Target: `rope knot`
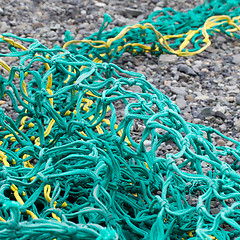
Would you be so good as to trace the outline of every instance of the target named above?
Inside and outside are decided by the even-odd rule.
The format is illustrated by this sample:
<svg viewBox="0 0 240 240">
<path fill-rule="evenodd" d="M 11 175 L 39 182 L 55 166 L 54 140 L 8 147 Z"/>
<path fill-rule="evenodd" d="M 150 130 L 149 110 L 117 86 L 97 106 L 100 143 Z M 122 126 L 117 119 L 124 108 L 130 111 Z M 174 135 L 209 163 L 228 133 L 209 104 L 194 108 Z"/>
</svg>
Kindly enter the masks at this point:
<svg viewBox="0 0 240 240">
<path fill-rule="evenodd" d="M 220 168 L 220 172 L 223 176 L 224 175 L 228 176 L 229 175 L 230 167 L 227 163 L 223 162 L 221 167 Z"/>
</svg>

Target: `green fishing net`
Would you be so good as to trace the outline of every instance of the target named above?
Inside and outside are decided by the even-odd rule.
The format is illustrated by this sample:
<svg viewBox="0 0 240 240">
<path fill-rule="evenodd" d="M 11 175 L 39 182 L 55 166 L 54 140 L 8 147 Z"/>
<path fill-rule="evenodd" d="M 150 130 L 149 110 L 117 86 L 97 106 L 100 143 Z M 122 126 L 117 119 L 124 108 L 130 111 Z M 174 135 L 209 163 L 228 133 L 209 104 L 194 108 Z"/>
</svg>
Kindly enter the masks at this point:
<svg viewBox="0 0 240 240">
<path fill-rule="evenodd" d="M 34 39 L 17 37 L 11 34 L 3 34 L 0 42 L 0 46 L 8 45 L 9 52 L 0 54 L 1 58 L 14 58 L 9 74 L 0 75 L 0 99 L 8 99 L 18 117 L 14 120 L 0 108 L 0 239 L 90 239 L 104 240 L 121 239 L 169 240 L 184 239 L 204 239 L 232 240 L 240 236 L 240 174 L 240 143 L 209 127 L 186 122 L 181 116 L 179 108 L 165 95 L 146 80 L 142 74 L 124 70 L 111 62 L 120 57 L 125 50 L 137 55 L 145 50 L 137 46 L 118 48 L 130 42 L 158 45 L 159 51 L 153 46 L 153 55 L 166 52 L 149 29 L 144 30 L 138 28 L 128 33 L 109 47 L 96 48 L 85 41 L 78 45 L 70 44 L 68 50 L 58 46 L 50 49 Z M 152 23 L 163 35 L 184 33 L 190 29 L 199 28 L 207 18 L 217 14 L 227 14 L 233 16 L 239 15 L 238 1 L 210 1 L 186 13 L 180 13 L 170 9 L 154 12 L 142 24 L 150 21 L 159 14 L 163 15 Z M 108 32 L 103 31 L 110 19 L 105 15 L 105 21 L 98 33 L 91 35 L 90 40 L 107 41 L 122 31 L 120 27 Z M 211 140 L 214 135 L 231 141 L 235 146 L 215 146 Z M 212 210 L 212 201 L 219 202 L 218 212 Z M 164 150 L 167 143 L 173 146 L 171 151 Z M 71 36 L 68 32 L 65 40 L 71 40 Z M 231 226 L 231 231 L 225 229 L 226 225 Z M 198 49 L 200 42 L 194 46 Z M 172 48 L 178 46 L 173 43 Z M 226 29 L 228 25 L 219 30 Z M 21 42 L 21 46 L 16 43 Z"/>
</svg>

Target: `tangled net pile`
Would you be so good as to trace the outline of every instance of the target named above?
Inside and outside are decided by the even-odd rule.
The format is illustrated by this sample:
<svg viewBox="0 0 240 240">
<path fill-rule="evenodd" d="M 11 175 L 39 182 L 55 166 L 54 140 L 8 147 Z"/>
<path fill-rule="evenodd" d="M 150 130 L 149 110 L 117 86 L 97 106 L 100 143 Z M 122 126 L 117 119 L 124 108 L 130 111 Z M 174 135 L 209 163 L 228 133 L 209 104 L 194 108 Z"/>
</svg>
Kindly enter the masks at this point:
<svg viewBox="0 0 240 240">
<path fill-rule="evenodd" d="M 209 35 L 220 31 L 239 38 L 239 1 L 227 1 L 211 1 L 186 13 L 178 13 L 170 9 L 154 12 L 148 19 L 135 26 L 103 32 L 110 19 L 107 15 L 99 32 L 82 41 L 72 40 L 70 34 L 66 33 L 66 40 L 71 40 L 65 44 L 63 48 L 56 46 L 50 50 L 35 39 L 25 39 L 9 34 L 2 34 L 1 44 L 8 44 L 9 53 L 0 54 L 0 58 L 9 57 L 18 58 L 18 63 L 11 67 L 1 60 L 0 64 L 9 71 L 8 77 L 0 76 L 0 91 L 1 99 L 9 97 L 15 111 L 18 115 L 15 122 L 0 109 L 0 134 L 1 138 L 0 155 L 0 239 L 95 239 L 99 240 L 126 239 L 193 239 L 240 239 L 240 183 L 239 167 L 240 157 L 240 143 L 223 135 L 210 127 L 188 123 L 181 117 L 179 108 L 166 96 L 148 82 L 142 74 L 126 71 L 111 63 L 127 51 L 137 54 L 148 51 L 157 54 L 169 52 L 184 56 L 195 54 L 202 51 L 210 44 Z M 214 146 L 211 138 L 214 133 L 234 143 L 236 147 Z M 168 143 L 176 145 L 172 153 L 158 154 L 164 145 Z M 144 127 L 141 139 L 136 139 L 134 134 L 135 128 L 140 122 Z M 217 200 L 221 206 L 218 213 L 212 213 L 211 202 Z M 210 166 L 207 174 L 203 174 L 203 167 L 206 163 Z M 224 229 L 224 225 L 230 225 L 232 230 L 228 231 Z M 173 43 L 166 43 L 170 39 L 178 39 Z M 232 165 L 226 163 L 226 159 L 232 159 Z M 183 159 L 181 165 L 176 164 L 179 158 Z M 16 83 L 20 83 L 20 88 L 16 88 Z M 225 13 L 225 16 L 212 16 Z M 157 21 L 152 19 L 159 14 Z M 151 148 L 146 146 L 151 142 Z M 81 41 L 80 45 L 73 44 Z"/>
</svg>

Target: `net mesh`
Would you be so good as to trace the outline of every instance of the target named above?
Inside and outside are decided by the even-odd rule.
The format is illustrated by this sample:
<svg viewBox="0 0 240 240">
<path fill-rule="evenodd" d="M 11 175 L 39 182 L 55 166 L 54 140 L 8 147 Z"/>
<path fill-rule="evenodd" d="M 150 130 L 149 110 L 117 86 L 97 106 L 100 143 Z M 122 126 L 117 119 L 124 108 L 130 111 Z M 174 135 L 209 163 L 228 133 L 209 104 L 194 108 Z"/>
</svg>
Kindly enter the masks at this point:
<svg viewBox="0 0 240 240">
<path fill-rule="evenodd" d="M 11 34 L 2 34 L 1 39 L 1 46 L 8 46 L 9 52 L 0 54 L 2 59 L 0 63 L 9 73 L 0 75 L 0 97 L 13 107 L 15 120 L 0 108 L 0 200 L 0 239 L 95 239 L 99 240 L 126 239 L 217 239 L 221 240 L 236 239 L 240 234 L 240 177 L 239 173 L 240 143 L 209 127 L 186 122 L 181 116 L 179 108 L 165 95 L 148 82 L 142 74 L 124 70 L 111 62 L 119 58 L 125 50 L 137 54 L 147 51 L 157 54 L 168 52 L 180 55 L 193 54 L 203 51 L 210 41 L 207 36 L 219 30 L 237 38 L 239 27 L 239 1 L 210 1 L 187 13 L 178 13 L 171 9 L 154 12 L 148 19 L 135 26 L 103 32 L 110 19 L 107 15 L 99 32 L 84 40 L 72 40 L 70 33 L 66 33 L 66 41 L 70 40 L 62 47 L 56 46 L 50 49 L 34 39 L 18 37 Z M 215 146 L 211 139 L 215 135 L 232 142 L 235 147 Z M 193 50 L 187 50 L 184 38 L 193 43 Z M 175 43 L 167 43 L 169 36 L 174 34 Z M 218 210 L 213 209 L 212 201 L 219 202 Z M 170 151 L 166 151 L 165 144 L 170 144 L 174 147 Z M 4 58 L 13 59 L 13 65 L 4 62 Z M 204 39 L 196 42 L 196 38 L 203 35 Z M 192 21 L 193 15 L 198 13 L 198 17 Z M 155 23 L 152 19 L 160 14 Z M 135 134 L 140 128 L 141 136 Z M 226 225 L 230 226 L 231 230 L 226 230 Z M 222 13 L 226 16 L 214 16 Z"/>
</svg>

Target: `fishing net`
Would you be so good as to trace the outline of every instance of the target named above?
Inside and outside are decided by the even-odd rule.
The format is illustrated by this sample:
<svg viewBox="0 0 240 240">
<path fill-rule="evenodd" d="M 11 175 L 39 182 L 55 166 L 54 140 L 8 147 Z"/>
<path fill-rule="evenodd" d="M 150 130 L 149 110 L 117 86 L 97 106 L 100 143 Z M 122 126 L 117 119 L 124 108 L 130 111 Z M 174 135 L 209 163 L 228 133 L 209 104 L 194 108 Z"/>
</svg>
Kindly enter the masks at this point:
<svg viewBox="0 0 240 240">
<path fill-rule="evenodd" d="M 0 54 L 2 60 L 0 64 L 10 73 L 0 75 L 0 99 L 8 101 L 15 113 L 15 120 L 0 108 L 0 183 L 0 239 L 94 239 L 101 240 L 124 239 L 217 239 L 221 240 L 236 239 L 240 236 L 240 177 L 239 173 L 240 143 L 224 135 L 212 128 L 187 122 L 181 117 L 179 108 L 165 95 L 148 82 L 142 74 L 124 70 L 114 64 L 112 60 L 119 58 L 125 50 L 134 54 L 150 51 L 156 54 L 169 51 L 177 45 L 163 45 L 167 30 L 165 23 L 171 20 L 171 27 L 177 20 L 179 26 L 174 28 L 185 31 L 196 26 L 200 34 L 207 36 L 210 32 L 202 27 L 207 17 L 224 12 L 225 17 L 215 16 L 218 24 L 211 27 L 211 31 L 222 30 L 237 37 L 239 18 L 227 22 L 228 16 L 232 19 L 239 9 L 234 7 L 239 5 L 237 1 L 211 1 L 187 13 L 179 13 L 169 9 L 153 13 L 146 22 L 135 28 L 128 27 L 107 32 L 103 32 L 109 19 L 107 15 L 99 32 L 77 45 L 73 45 L 76 41 L 72 40 L 61 47 L 48 48 L 35 39 L 17 37 L 11 34 L 2 34 L 1 39 L 1 47 L 8 46 L 8 52 Z M 233 147 L 214 145 L 211 138 L 216 135 L 233 143 Z M 200 13 L 196 23 L 188 24 L 191 20 L 191 13 Z M 159 13 L 164 14 L 153 24 L 148 22 Z M 219 202 L 218 211 L 213 212 L 212 201 Z M 200 40 L 195 46 L 193 53 L 200 50 Z M 172 151 L 165 151 L 166 144 L 172 144 Z M 144 24 L 152 24 L 153 28 L 143 29 Z M 3 61 L 13 59 L 10 67 Z M 162 32 L 162 37 L 157 38 L 157 32 Z M 65 39 L 70 40 L 71 36 L 68 32 Z M 117 41 L 112 38 L 121 34 Z M 191 53 L 184 48 L 180 51 Z M 210 14 L 202 14 L 203 9 Z M 178 39 L 183 42 L 184 35 Z M 148 47 L 153 41 L 155 46 Z M 231 230 L 226 230 L 226 226 L 230 226 Z M 175 34 L 181 34 L 176 30 Z"/>
</svg>

